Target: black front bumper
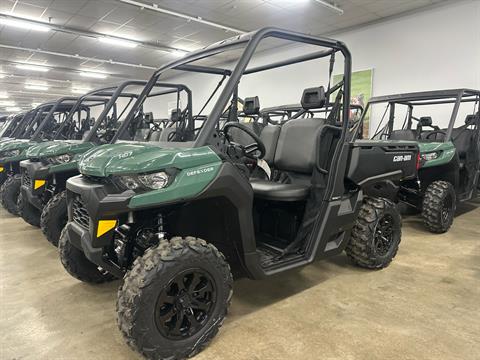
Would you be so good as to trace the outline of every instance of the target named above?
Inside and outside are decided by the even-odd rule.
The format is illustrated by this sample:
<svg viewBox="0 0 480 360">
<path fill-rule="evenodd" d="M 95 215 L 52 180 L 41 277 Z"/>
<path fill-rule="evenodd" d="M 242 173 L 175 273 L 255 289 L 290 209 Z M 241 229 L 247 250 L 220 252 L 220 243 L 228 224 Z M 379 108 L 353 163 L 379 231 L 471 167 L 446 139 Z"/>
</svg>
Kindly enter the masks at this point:
<svg viewBox="0 0 480 360">
<path fill-rule="evenodd" d="M 119 222 L 128 215 L 129 211 L 128 204 L 135 193 L 131 190 L 120 192 L 114 185 L 108 184 L 95 183 L 87 180 L 82 176 L 76 176 L 67 180 L 67 198 L 68 214 L 67 233 L 69 240 L 73 246 L 83 251 L 85 255 L 90 261 L 108 271 L 118 277 L 122 277 L 125 272 L 114 263 L 108 260 L 106 254 L 108 250 L 113 251 L 114 232 L 115 228 L 98 236 L 98 225 L 100 220 L 115 220 Z M 78 216 L 78 207 L 82 207 L 88 215 L 88 227 L 86 227 L 86 221 Z"/>
<path fill-rule="evenodd" d="M 25 199 L 39 210 L 42 210 L 45 204 L 44 197 L 47 187 L 51 181 L 52 177 L 49 173 L 48 167 L 39 162 L 34 162 L 29 160 L 25 160 L 20 163 L 22 178 L 22 183 L 21 190 L 23 198 Z M 36 180 L 40 180 L 45 181 L 44 185 L 36 189 L 34 184 Z"/>
</svg>

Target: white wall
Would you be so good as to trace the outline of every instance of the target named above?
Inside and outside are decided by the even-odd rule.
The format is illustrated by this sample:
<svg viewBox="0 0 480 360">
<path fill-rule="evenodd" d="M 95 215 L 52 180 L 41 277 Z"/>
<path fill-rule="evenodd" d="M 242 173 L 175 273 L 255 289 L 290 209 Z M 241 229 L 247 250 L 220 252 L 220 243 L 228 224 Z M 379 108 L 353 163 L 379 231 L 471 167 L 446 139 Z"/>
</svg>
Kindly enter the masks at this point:
<svg viewBox="0 0 480 360">
<path fill-rule="evenodd" d="M 373 95 L 463 87 L 480 89 L 480 1 L 459 1 L 458 3 L 432 9 L 352 31 L 331 36 L 343 41 L 348 45 L 353 57 L 353 71 L 374 68 Z M 262 107 L 299 102 L 302 89 L 312 86 L 326 85 L 328 80 L 326 62 L 319 69 L 318 62 L 313 61 L 306 63 L 247 76 L 242 79 L 239 93 L 241 97 L 259 95 Z M 218 79 L 207 81 L 205 75 L 188 75 L 168 80 L 184 82 L 194 91 L 194 109 L 198 110 L 208 95 L 198 96 L 205 89 L 212 91 Z M 255 61 L 259 63 L 288 55 L 297 56 L 307 51 L 306 47 L 297 46 L 293 48 L 282 48 L 262 53 Z M 341 71 L 341 66 L 337 67 L 336 73 Z M 372 128 L 376 126 L 373 120 Z"/>
</svg>

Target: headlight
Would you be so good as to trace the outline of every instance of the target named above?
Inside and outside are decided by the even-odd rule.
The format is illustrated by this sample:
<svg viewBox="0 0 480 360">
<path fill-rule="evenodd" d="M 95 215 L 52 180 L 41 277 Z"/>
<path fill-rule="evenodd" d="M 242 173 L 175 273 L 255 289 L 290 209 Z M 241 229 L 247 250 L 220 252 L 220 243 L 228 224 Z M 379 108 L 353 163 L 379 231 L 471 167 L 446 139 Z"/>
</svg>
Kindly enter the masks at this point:
<svg viewBox="0 0 480 360">
<path fill-rule="evenodd" d="M 142 175 L 138 177 L 138 178 L 143 185 L 148 188 L 153 189 L 160 189 L 165 187 L 168 185 L 169 177 L 165 172 L 157 172 L 159 173 L 155 173 L 146 175 Z"/>
<path fill-rule="evenodd" d="M 160 189 L 166 187 L 169 183 L 169 175 L 165 172 L 160 172 L 143 175 L 133 175 L 119 176 L 118 179 L 121 183 L 124 186 L 128 189 L 133 190 L 144 189 L 151 190 L 155 190 Z"/>
<path fill-rule="evenodd" d="M 53 157 L 47 158 L 47 161 L 52 164 L 63 164 L 71 162 L 73 158 L 73 156 L 69 154 L 63 154 Z"/>
<path fill-rule="evenodd" d="M 121 176 L 117 179 L 128 189 L 133 190 L 140 188 L 140 184 L 136 177 L 132 176 Z"/>
<path fill-rule="evenodd" d="M 18 149 L 14 150 L 8 150 L 3 152 L 0 157 L 13 157 L 17 156 L 22 152 Z"/>
<path fill-rule="evenodd" d="M 439 152 L 431 152 L 422 154 L 421 155 L 422 160 L 427 161 L 434 160 L 438 158 L 440 154 Z"/>
</svg>

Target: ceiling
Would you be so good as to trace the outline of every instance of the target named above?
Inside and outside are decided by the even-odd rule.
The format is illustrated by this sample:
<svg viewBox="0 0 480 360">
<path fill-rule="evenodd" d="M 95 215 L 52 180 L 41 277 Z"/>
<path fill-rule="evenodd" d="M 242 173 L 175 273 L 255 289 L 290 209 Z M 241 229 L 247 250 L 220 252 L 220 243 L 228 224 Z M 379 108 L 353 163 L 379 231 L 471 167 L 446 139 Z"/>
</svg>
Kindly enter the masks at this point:
<svg viewBox="0 0 480 360">
<path fill-rule="evenodd" d="M 453 0 L 336 0 L 335 4 L 344 11 L 342 15 L 314 0 L 152 0 L 135 0 L 134 3 L 145 3 L 147 7 L 142 8 L 125 0 L 0 0 L 0 18 L 26 18 L 48 24 L 50 31 L 40 32 L 0 24 L 0 113 L 4 112 L 9 102 L 26 109 L 37 103 L 72 94 L 72 88 L 91 89 L 129 79 L 146 79 L 160 65 L 179 56 L 176 50 L 191 51 L 232 36 L 266 26 L 276 26 L 316 35 L 330 34 L 434 6 L 439 3 Z M 102 43 L 98 39 L 101 34 L 134 40 L 138 45 L 134 49 Z M 49 67 L 49 71 L 41 73 L 17 68 L 20 63 L 42 64 Z M 215 24 L 208 24 L 156 11 L 155 7 L 199 18 Z M 93 79 L 82 77 L 80 72 L 86 70 L 108 73 L 106 79 Z M 39 91 L 25 89 L 25 83 L 48 85 L 48 90 Z M 226 31 L 222 26 L 232 29 Z"/>
</svg>

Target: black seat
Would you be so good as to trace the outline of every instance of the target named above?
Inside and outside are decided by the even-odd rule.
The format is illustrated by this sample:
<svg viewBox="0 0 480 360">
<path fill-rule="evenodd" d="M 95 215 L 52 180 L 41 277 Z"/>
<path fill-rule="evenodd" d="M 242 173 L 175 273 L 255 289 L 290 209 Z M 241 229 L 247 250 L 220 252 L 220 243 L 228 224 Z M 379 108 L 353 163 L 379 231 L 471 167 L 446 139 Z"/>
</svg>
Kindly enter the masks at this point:
<svg viewBox="0 0 480 360">
<path fill-rule="evenodd" d="M 307 119 L 297 119 L 288 122 L 281 127 L 277 145 L 274 153 L 273 164 L 275 169 L 285 173 L 288 181 L 284 182 L 280 182 L 258 179 L 251 179 L 251 184 L 256 197 L 267 200 L 282 201 L 299 201 L 304 200 L 308 197 L 310 190 L 310 182 L 316 157 L 316 141 L 319 130 L 325 123 L 325 119 L 312 118 Z"/>
<path fill-rule="evenodd" d="M 282 127 L 278 125 L 268 125 L 261 131 L 260 137 L 262 141 L 265 146 L 266 152 L 263 159 L 270 165 L 273 165 L 274 157 L 277 146 L 280 133 Z"/>
</svg>

